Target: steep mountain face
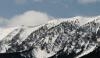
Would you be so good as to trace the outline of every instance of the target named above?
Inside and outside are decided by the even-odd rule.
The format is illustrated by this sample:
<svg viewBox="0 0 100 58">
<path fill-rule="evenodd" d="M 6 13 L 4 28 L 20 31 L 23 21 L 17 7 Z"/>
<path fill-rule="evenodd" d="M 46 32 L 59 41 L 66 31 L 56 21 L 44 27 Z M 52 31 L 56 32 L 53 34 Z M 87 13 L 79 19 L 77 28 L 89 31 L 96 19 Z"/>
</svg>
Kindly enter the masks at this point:
<svg viewBox="0 0 100 58">
<path fill-rule="evenodd" d="M 9 33 L 3 33 L 0 43 L 0 54 L 1 52 L 0 56 L 7 58 L 6 57 L 1 55 L 8 55 L 9 57 L 10 58 L 14 58 L 18 56 L 20 58 L 79 58 L 83 57 L 83 58 L 89 54 L 90 54 L 95 51 L 99 51 L 100 39 L 100 24 L 99 20 L 100 17 L 87 18 L 81 17 L 73 17 L 75 18 L 71 18 L 60 20 L 54 20 L 50 21 L 46 24 L 41 25 L 37 26 L 30 26 L 24 27 L 26 26 L 19 27 L 12 29 L 8 29 L 11 30 Z M 14 57 L 10 57 L 10 55 L 18 55 Z"/>
</svg>

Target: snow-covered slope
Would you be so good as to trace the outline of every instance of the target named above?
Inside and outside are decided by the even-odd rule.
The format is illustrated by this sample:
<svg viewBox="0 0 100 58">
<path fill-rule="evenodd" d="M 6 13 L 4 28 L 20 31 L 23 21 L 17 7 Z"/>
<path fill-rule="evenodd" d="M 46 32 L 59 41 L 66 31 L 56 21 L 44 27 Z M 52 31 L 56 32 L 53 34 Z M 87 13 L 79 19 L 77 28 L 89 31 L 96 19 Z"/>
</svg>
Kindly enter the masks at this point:
<svg viewBox="0 0 100 58">
<path fill-rule="evenodd" d="M 32 51 L 30 53 L 33 55 L 30 57 L 29 55 L 29 58 L 49 58 L 47 57 L 54 58 L 58 57 L 58 58 L 62 56 L 64 58 L 64 57 L 71 58 L 69 57 L 74 58 L 79 58 L 85 55 L 90 53 L 96 49 L 98 46 L 99 48 L 100 32 L 100 18 L 99 16 L 95 17 L 86 17 L 76 16 L 78 17 L 69 18 L 65 19 L 67 18 L 63 18 L 56 20 L 52 20 L 50 21 L 46 24 L 41 25 L 37 26 L 25 26 L 10 28 L 12 27 L 4 29 L 0 29 L 0 53 L 7 53 L 22 52 L 31 48 L 32 48 Z M 26 56 L 26 55 L 27 54 L 23 55 Z"/>
<path fill-rule="evenodd" d="M 15 27 L 13 28 L 1 28 L 0 31 L 0 41 L 10 33 L 17 28 Z"/>
</svg>

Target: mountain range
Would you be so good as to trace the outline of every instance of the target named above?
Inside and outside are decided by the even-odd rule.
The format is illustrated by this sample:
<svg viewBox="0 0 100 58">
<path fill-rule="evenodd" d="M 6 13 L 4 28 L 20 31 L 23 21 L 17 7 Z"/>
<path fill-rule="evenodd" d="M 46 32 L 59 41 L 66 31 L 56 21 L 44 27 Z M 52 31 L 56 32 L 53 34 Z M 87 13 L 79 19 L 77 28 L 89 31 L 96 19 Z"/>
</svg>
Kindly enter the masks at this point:
<svg viewBox="0 0 100 58">
<path fill-rule="evenodd" d="M 92 17 L 86 17 L 76 16 L 78 17 L 67 18 L 63 18 L 56 20 L 52 20 L 48 22 L 45 24 L 43 24 L 35 26 L 27 26 L 21 25 L 23 26 L 13 27 L 1 28 L 0 31 L 0 57 L 3 58 L 35 58 L 86 58 L 90 57 L 90 56 L 95 58 L 99 58 L 100 53 L 99 48 L 100 50 L 100 16 Z"/>
</svg>

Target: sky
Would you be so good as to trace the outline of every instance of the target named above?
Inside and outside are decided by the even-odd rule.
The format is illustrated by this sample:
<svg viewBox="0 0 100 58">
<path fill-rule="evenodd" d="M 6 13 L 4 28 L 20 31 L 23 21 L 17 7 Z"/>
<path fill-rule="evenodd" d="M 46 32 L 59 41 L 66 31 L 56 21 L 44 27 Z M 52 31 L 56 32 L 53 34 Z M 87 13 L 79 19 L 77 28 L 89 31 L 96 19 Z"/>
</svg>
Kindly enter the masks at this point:
<svg viewBox="0 0 100 58">
<path fill-rule="evenodd" d="M 35 25 L 38 23 L 41 24 L 45 22 L 46 22 L 52 18 L 50 17 L 57 18 L 65 18 L 77 16 L 96 16 L 100 15 L 100 0 L 0 0 L 0 26 L 11 25 L 23 25 L 20 23 L 26 24 L 26 23 L 28 24 L 27 20 L 28 22 L 29 20 L 29 24 L 31 22 L 31 23 L 35 23 L 32 25 L 36 24 Z M 43 22 L 36 22 L 40 20 L 40 19 L 42 19 L 41 21 Z M 35 22 L 32 22 L 30 21 L 34 21 Z"/>
</svg>

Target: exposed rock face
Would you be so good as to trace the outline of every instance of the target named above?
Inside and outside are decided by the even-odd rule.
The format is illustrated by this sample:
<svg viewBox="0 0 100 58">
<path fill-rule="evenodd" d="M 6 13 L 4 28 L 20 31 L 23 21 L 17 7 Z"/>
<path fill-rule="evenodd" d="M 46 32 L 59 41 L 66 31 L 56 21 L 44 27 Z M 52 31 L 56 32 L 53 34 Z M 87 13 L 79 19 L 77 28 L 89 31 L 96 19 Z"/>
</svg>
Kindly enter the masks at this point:
<svg viewBox="0 0 100 58">
<path fill-rule="evenodd" d="M 100 58 L 100 47 L 99 47 L 92 52 L 80 58 Z"/>
<path fill-rule="evenodd" d="M 100 41 L 99 42 L 100 34 L 100 22 L 96 21 L 97 20 L 92 20 L 84 24 L 80 24 L 80 21 L 77 20 L 81 18 L 75 19 L 77 18 L 71 18 L 74 20 L 68 21 L 70 20 L 57 21 L 49 22 L 48 24 L 44 24 L 39 26 L 34 27 L 30 26 L 26 27 L 14 28 L 14 30 L 4 37 L 0 42 L 0 53 L 1 51 L 0 57 L 4 58 L 8 57 L 9 58 L 17 58 L 15 57 L 24 58 L 79 58 L 83 57 L 83 58 L 93 54 L 94 53 L 99 53 Z M 92 19 L 94 19 L 93 17 Z M 8 56 L 5 56 L 6 55 Z M 14 56 L 11 56 L 12 55 Z"/>
</svg>

